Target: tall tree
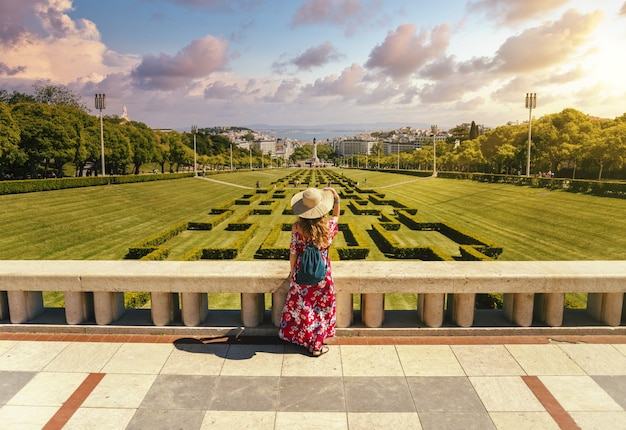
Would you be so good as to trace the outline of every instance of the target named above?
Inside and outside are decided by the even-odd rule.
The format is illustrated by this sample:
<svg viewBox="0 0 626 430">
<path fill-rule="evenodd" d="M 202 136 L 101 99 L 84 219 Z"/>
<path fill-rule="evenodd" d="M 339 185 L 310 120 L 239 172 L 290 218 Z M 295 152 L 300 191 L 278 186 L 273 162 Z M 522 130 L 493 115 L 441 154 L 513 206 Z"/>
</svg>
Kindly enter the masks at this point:
<svg viewBox="0 0 626 430">
<path fill-rule="evenodd" d="M 125 130 L 133 149 L 133 155 L 134 173 L 139 174 L 143 164 L 154 160 L 156 153 L 154 134 L 152 130 L 142 123 L 132 121 L 124 125 Z"/>
<path fill-rule="evenodd" d="M 14 105 L 12 112 L 21 129 L 21 140 L 20 145 L 28 157 L 29 168 L 31 177 L 37 177 L 37 169 L 42 163 L 46 166 L 56 156 L 62 157 L 67 145 L 73 145 L 73 130 L 66 117 L 52 106 L 39 103 L 21 103 Z"/>
<path fill-rule="evenodd" d="M 475 139 L 479 136 L 479 132 L 478 127 L 475 122 L 476 121 L 472 121 L 471 124 L 469 134 L 469 138 L 470 140 Z"/>
<path fill-rule="evenodd" d="M 65 86 L 59 85 L 35 85 L 35 96 L 34 94 L 35 101 L 51 105 L 63 105 L 72 107 L 85 112 L 89 112 L 87 106 L 83 103 L 79 94 Z"/>
<path fill-rule="evenodd" d="M 104 125 L 105 162 L 106 164 L 105 168 L 114 174 L 124 174 L 128 165 L 132 163 L 133 155 L 133 149 L 131 145 L 129 137 L 127 135 L 123 124 L 111 123 L 107 121 Z M 99 167 L 101 163 L 95 163 Z"/>
<path fill-rule="evenodd" d="M 18 124 L 12 116 L 10 107 L 4 103 L 0 101 L 0 177 L 4 177 L 12 166 L 18 163 L 23 163 L 27 160 L 24 152 L 20 150 L 19 144 L 20 142 L 20 129 Z"/>
</svg>

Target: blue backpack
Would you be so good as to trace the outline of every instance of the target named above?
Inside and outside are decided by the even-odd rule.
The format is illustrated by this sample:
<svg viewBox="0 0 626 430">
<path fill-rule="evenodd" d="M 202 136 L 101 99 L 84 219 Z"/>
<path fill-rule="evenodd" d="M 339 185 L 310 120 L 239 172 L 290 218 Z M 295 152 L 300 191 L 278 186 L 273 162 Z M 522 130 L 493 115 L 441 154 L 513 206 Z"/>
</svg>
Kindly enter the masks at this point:
<svg viewBox="0 0 626 430">
<path fill-rule="evenodd" d="M 311 241 L 305 248 L 301 258 L 301 262 L 299 270 L 296 273 L 296 282 L 301 285 L 315 285 L 322 281 L 325 277 L 327 269 L 327 265 L 323 258 L 320 250 Z"/>
</svg>

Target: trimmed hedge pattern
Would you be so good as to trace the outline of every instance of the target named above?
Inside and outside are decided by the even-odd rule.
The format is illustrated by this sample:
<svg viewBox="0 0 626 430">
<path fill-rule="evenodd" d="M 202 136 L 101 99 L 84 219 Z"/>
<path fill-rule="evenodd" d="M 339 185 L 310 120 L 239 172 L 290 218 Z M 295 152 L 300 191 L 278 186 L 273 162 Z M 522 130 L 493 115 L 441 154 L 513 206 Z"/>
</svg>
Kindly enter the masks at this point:
<svg viewBox="0 0 626 430">
<path fill-rule="evenodd" d="M 449 261 L 454 260 L 437 247 L 409 247 L 401 245 L 393 236 L 389 234 L 387 230 L 378 223 L 372 224 L 372 236 L 378 247 L 388 256 L 392 258 L 403 259 L 417 259 L 427 261 Z"/>
<path fill-rule="evenodd" d="M 223 260 L 236 258 L 238 254 L 248 242 L 255 232 L 258 227 L 258 223 L 248 224 L 248 227 L 231 246 L 222 248 L 220 247 L 202 248 L 198 248 L 191 251 L 182 259 L 184 260 L 195 260 L 202 259 Z"/>
<path fill-rule="evenodd" d="M 341 186 L 340 195 L 348 201 L 348 206 L 354 214 L 361 215 L 378 216 L 378 222 L 373 223 L 369 238 L 354 222 L 340 223 L 339 228 L 344 236 L 345 246 L 333 246 L 330 258 L 345 260 L 366 259 L 369 255 L 371 240 L 388 258 L 430 260 L 484 260 L 498 257 L 503 249 L 492 245 L 470 233 L 450 224 L 434 222 L 423 223 L 416 218 L 417 210 L 395 200 L 385 198 L 385 194 L 369 189 L 361 189 L 341 175 L 325 173 L 316 169 L 296 171 L 269 187 L 248 192 L 238 199 L 227 201 L 210 210 L 211 217 L 208 221 L 182 222 L 129 248 L 126 258 L 153 260 L 167 259 L 172 250 L 163 244 L 185 230 L 213 230 L 226 221 L 227 226 L 219 228 L 231 232 L 241 232 L 233 244 L 225 247 L 198 247 L 187 252 L 181 259 L 186 260 L 215 259 L 236 259 L 261 225 L 248 219 L 252 215 L 270 215 L 282 209 L 282 215 L 293 215 L 289 202 L 283 203 L 295 193 L 301 190 L 300 186 L 289 189 L 295 180 L 304 186 L 331 182 Z M 429 246 L 419 247 L 403 246 L 393 232 L 401 230 L 402 224 L 415 231 L 434 230 L 459 244 L 460 256 L 447 255 L 441 248 Z M 280 223 L 272 228 L 254 254 L 254 259 L 268 259 L 287 260 L 289 256 L 289 243 L 278 243 L 282 231 L 291 231 L 291 223 Z M 391 206 L 392 213 L 381 206 Z M 240 206 L 253 206 L 248 209 Z"/>
<path fill-rule="evenodd" d="M 484 259 L 496 259 L 503 252 L 502 248 L 494 245 L 460 228 L 447 223 L 429 223 L 421 222 L 414 218 L 406 211 L 398 210 L 397 213 L 398 220 L 413 230 L 432 230 L 437 231 L 465 248 L 460 248 L 462 258 L 466 256 L 471 259 L 475 259 L 476 253 L 482 254 Z M 474 249 L 470 254 L 468 250 L 470 247 Z"/>
</svg>

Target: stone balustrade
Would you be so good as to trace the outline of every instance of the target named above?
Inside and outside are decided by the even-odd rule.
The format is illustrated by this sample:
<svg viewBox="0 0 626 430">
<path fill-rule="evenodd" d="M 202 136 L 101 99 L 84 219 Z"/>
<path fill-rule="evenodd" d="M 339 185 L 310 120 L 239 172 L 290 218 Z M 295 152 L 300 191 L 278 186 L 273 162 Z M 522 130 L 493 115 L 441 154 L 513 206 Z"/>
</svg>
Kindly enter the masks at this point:
<svg viewBox="0 0 626 430">
<path fill-rule="evenodd" d="M 441 327 L 447 311 L 455 325 L 462 327 L 472 327 L 475 315 L 475 296 L 480 293 L 504 293 L 504 314 L 514 325 L 527 328 L 535 321 L 554 328 L 562 325 L 565 293 L 588 293 L 587 314 L 606 326 L 620 326 L 625 316 L 624 297 L 626 290 L 626 261 L 425 262 L 404 260 L 379 262 L 361 261 L 335 261 L 333 267 L 337 298 L 337 327 L 346 328 L 354 324 L 353 294 L 361 294 L 361 320 L 365 327 L 381 327 L 385 323 L 384 294 L 389 293 L 418 293 L 417 313 L 420 322 L 428 327 Z M 174 324 L 180 315 L 185 326 L 198 326 L 204 322 L 209 312 L 207 293 L 241 293 L 241 320 L 244 327 L 255 327 L 263 322 L 265 310 L 265 293 L 272 293 L 272 322 L 278 324 L 288 288 L 286 261 L 201 261 L 197 262 L 107 261 L 0 261 L 0 320 L 9 320 L 13 324 L 27 323 L 43 311 L 42 291 L 64 291 L 66 321 L 70 326 L 94 320 L 97 325 L 111 325 L 125 312 L 123 292 L 151 292 L 151 320 L 156 327 Z"/>
</svg>

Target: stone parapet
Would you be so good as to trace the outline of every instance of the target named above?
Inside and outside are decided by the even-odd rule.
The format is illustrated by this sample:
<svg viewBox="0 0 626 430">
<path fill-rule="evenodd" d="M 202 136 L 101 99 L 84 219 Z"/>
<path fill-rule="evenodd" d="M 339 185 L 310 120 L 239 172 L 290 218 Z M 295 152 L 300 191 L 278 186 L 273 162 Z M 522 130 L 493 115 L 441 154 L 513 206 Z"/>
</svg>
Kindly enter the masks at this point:
<svg viewBox="0 0 626 430">
<path fill-rule="evenodd" d="M 337 295 L 337 326 L 345 328 L 354 324 L 353 294 L 361 294 L 361 320 L 366 327 L 381 327 L 385 322 L 384 295 L 388 293 L 418 293 L 417 313 L 420 321 L 428 327 L 440 327 L 447 313 L 455 324 L 461 327 L 471 327 L 474 319 L 475 295 L 479 293 L 504 293 L 504 314 L 513 323 L 522 327 L 530 326 L 535 321 L 551 326 L 561 326 L 563 318 L 564 293 L 589 293 L 588 312 L 592 317 L 609 326 L 619 326 L 624 316 L 624 294 L 626 290 L 626 261 L 557 261 L 433 262 L 405 260 L 380 262 L 360 261 L 337 261 L 332 263 Z M 43 311 L 42 291 L 61 291 L 65 293 L 67 324 L 80 324 L 94 317 L 97 325 L 107 325 L 117 321 L 124 312 L 123 292 L 150 292 L 152 300 L 152 319 L 154 325 L 168 325 L 181 318 L 184 325 L 191 327 L 201 325 L 209 313 L 207 293 L 238 293 L 242 295 L 241 317 L 243 326 L 254 327 L 262 323 L 264 316 L 264 293 L 272 294 L 272 322 L 278 324 L 288 285 L 288 263 L 273 261 L 197 261 L 193 262 L 115 261 L 0 261 L 0 319 L 16 324 L 28 322 Z"/>
</svg>

